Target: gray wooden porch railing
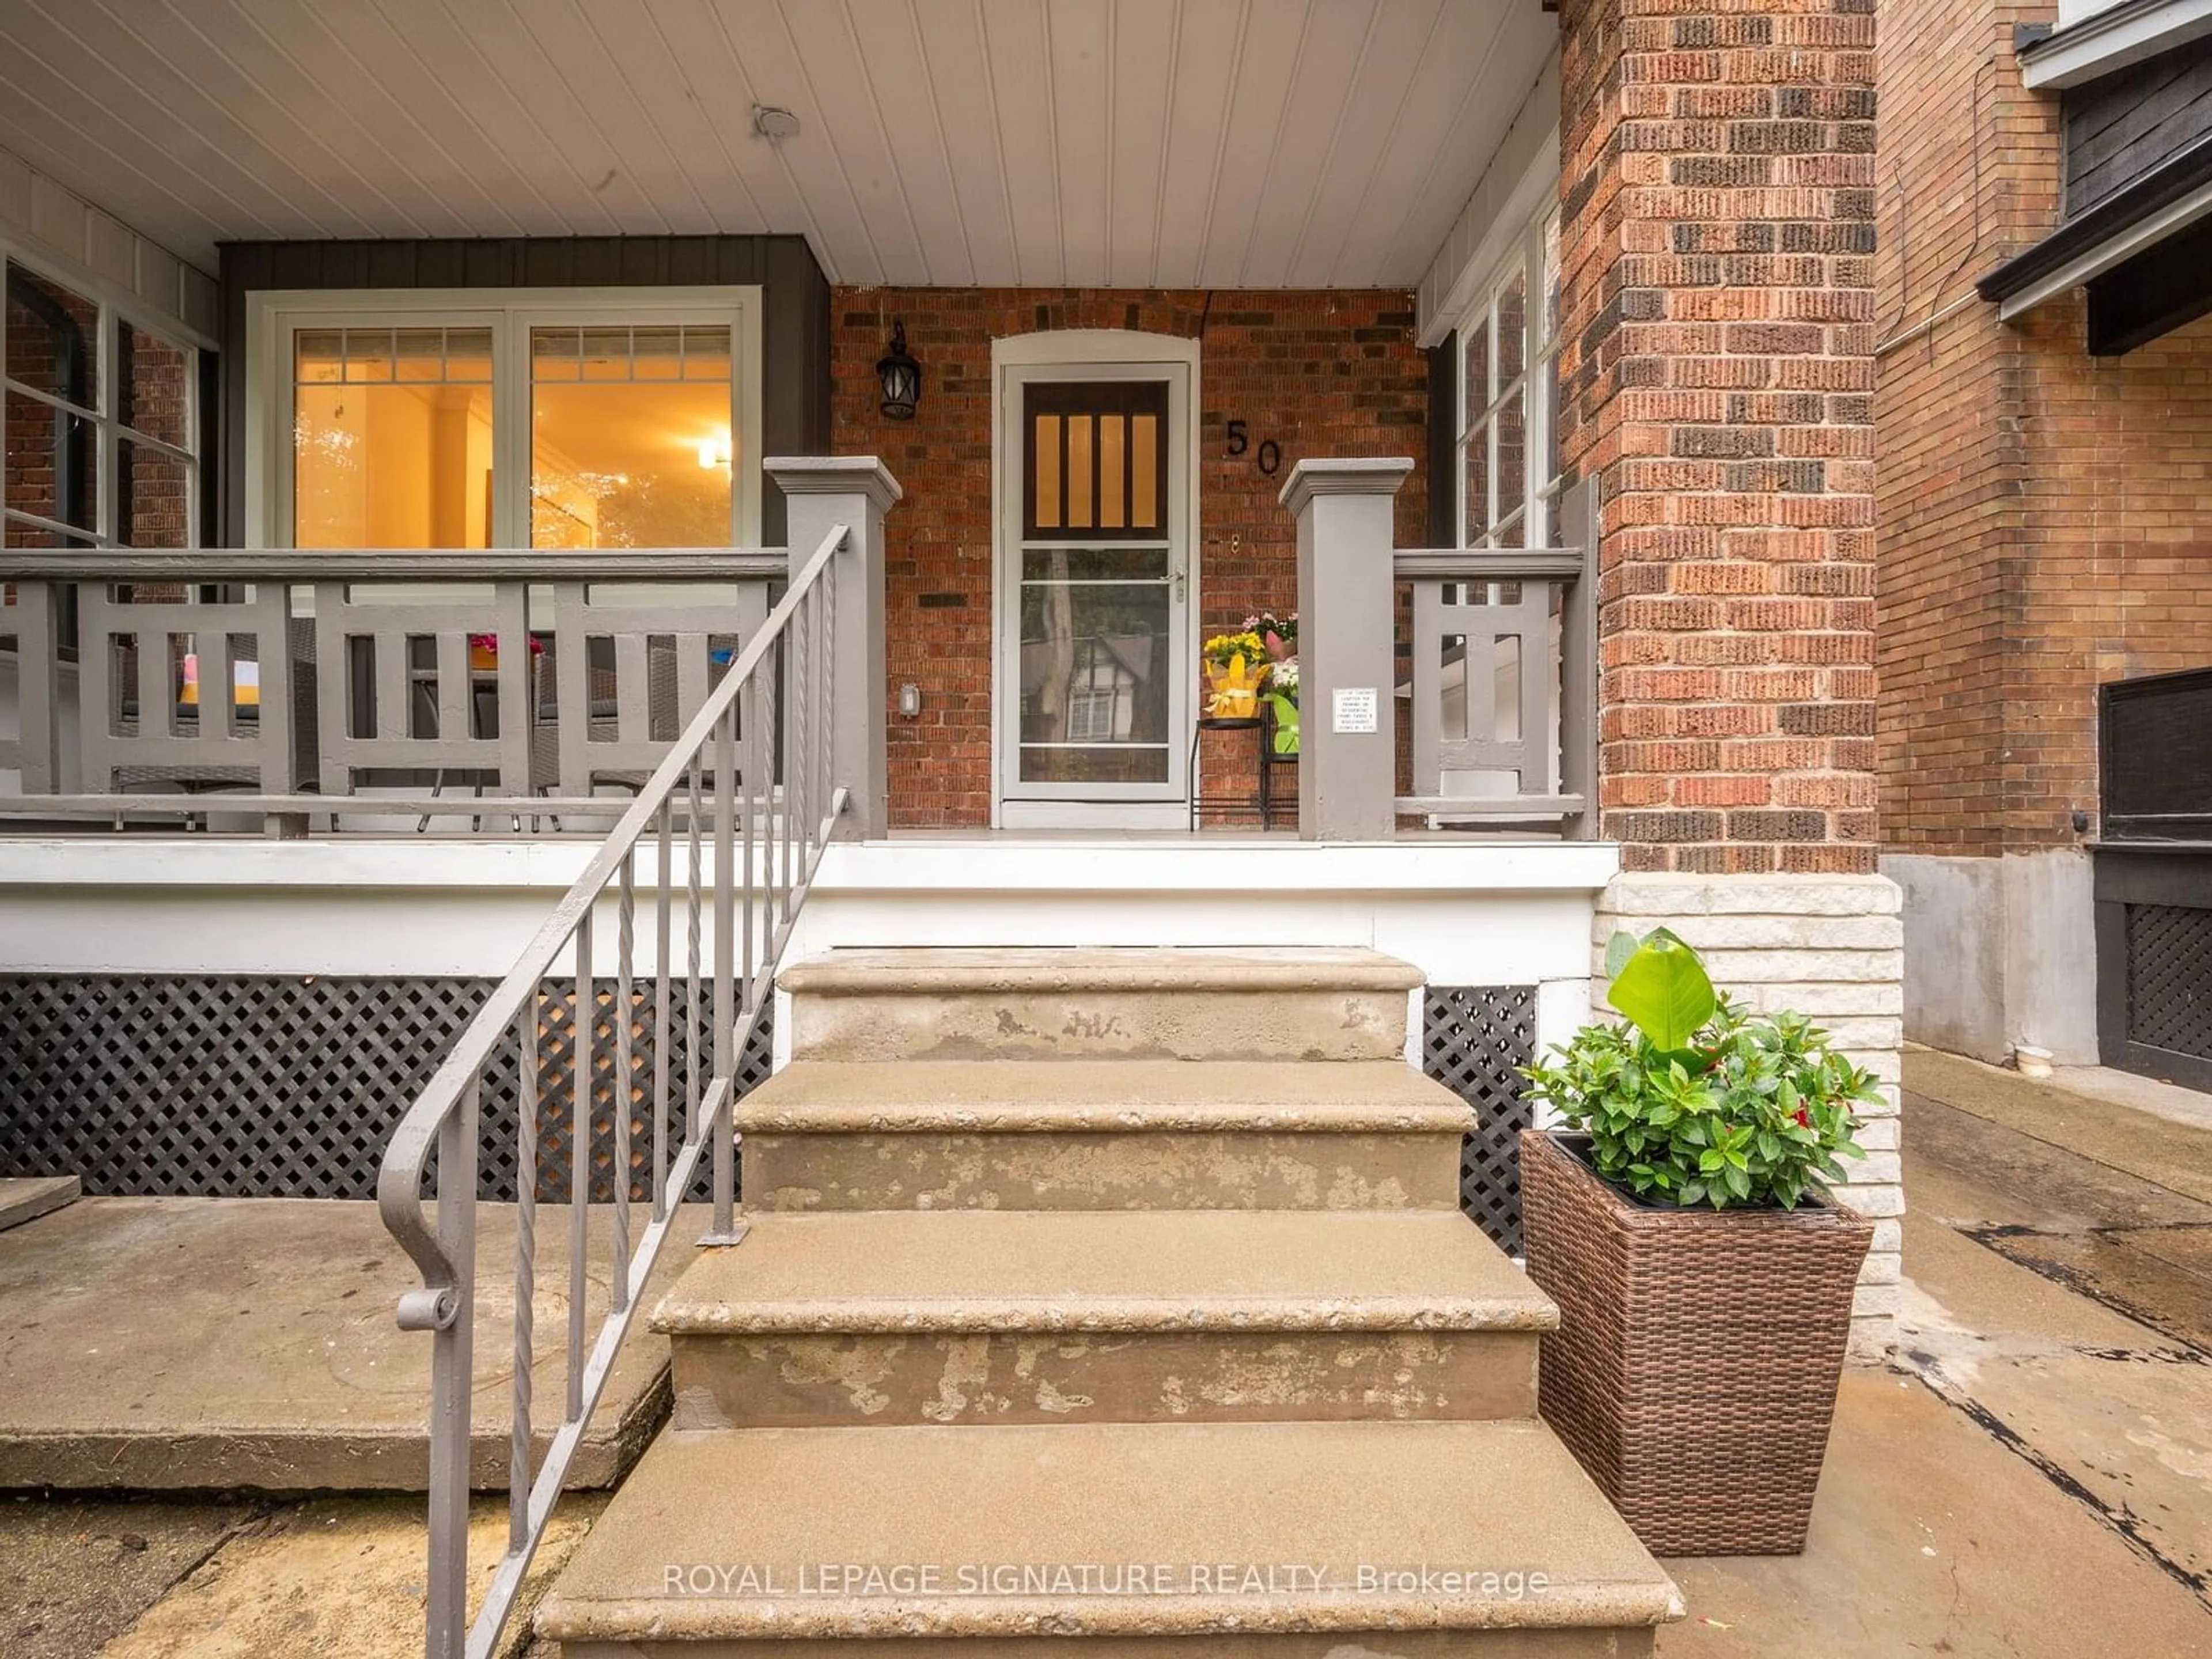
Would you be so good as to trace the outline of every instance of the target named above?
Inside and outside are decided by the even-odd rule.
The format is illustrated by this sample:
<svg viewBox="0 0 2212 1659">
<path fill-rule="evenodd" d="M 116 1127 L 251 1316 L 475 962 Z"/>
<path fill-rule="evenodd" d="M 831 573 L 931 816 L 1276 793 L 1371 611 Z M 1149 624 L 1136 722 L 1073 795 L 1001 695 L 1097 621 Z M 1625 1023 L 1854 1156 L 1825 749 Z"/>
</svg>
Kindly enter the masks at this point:
<svg viewBox="0 0 2212 1659">
<path fill-rule="evenodd" d="M 1297 521 L 1301 732 L 1299 830 L 1306 840 L 1389 840 L 1406 818 L 1437 824 L 1550 829 L 1572 839 L 1593 836 L 1596 823 L 1595 483 L 1569 486 L 1559 501 L 1564 547 L 1394 550 L 1393 499 L 1413 462 L 1388 459 L 1299 461 L 1281 494 Z M 1398 703 L 1408 704 L 1401 749 Z M 1400 792 L 1401 769 L 1410 775 L 1411 789 Z"/>
<path fill-rule="evenodd" d="M 635 787 L 763 623 L 788 569 L 781 550 L 386 551 L 9 552 L 0 556 L 0 637 L 12 641 L 18 670 L 18 735 L 0 738 L 0 767 L 21 770 L 21 794 L 0 799 L 0 817 L 175 816 L 186 793 L 195 811 L 265 815 L 285 830 L 362 806 L 346 799 L 363 782 L 463 780 L 478 793 L 451 800 L 380 793 L 374 810 L 482 814 L 488 798 L 552 820 L 609 781 Z M 58 621 L 66 592 L 76 597 L 76 719 L 68 719 Z M 56 793 L 73 769 L 78 791 Z"/>
</svg>

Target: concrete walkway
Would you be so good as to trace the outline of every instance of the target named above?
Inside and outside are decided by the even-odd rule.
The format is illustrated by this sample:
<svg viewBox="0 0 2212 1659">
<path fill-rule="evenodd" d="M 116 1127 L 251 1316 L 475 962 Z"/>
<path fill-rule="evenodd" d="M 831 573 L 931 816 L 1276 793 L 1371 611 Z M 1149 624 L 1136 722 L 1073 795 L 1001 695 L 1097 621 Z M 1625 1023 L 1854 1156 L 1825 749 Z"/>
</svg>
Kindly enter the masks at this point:
<svg viewBox="0 0 2212 1659">
<path fill-rule="evenodd" d="M 1743 1659 L 1779 1652 L 1811 1659 L 1942 1653 L 1972 1659 L 2212 1655 L 2212 1128 L 1923 1050 L 1905 1056 L 1904 1135 L 1907 1185 L 1901 1349 L 1892 1370 L 1857 1369 L 1847 1374 L 1806 1554 L 1795 1559 L 1669 1561 L 1692 1611 L 1658 1643 L 1665 1659 Z"/>
<path fill-rule="evenodd" d="M 87 1198 L 0 1234 L 0 1489 L 50 1485 L 127 1490 L 417 1490 L 424 1488 L 430 1340 L 396 1328 L 397 1297 L 418 1278 L 368 1202 L 279 1199 Z M 504 1487 L 512 1410 L 514 1206 L 482 1206 L 472 1466 L 480 1487 Z M 666 1413 L 667 1344 L 641 1329 L 623 1347 L 569 1475 L 572 1486 L 610 1486 L 635 1460 Z M 568 1303 L 568 1206 L 546 1205 L 538 1211 L 534 1395 L 540 1449 L 557 1426 L 562 1402 Z M 595 1212 L 585 1297 L 592 1330 L 604 1316 L 611 1279 L 605 1218 Z M 672 1285 L 688 1250 L 665 1251 L 655 1285 Z"/>
<path fill-rule="evenodd" d="M 2212 1273 L 2197 1242 L 2212 1238 L 2212 1130 L 1939 1054 L 1914 1053 L 1906 1060 L 1905 1340 L 1895 1365 L 1847 1373 L 1808 1550 L 1800 1558 L 1671 1561 L 1691 1616 L 1661 1634 L 1664 1659 L 1875 1659 L 1938 1653 L 1978 1659 L 2075 1659 L 2098 1653 L 2157 1659 L 2212 1653 Z M 419 1652 L 420 1500 L 393 1498 L 240 1503 L 23 1499 L 0 1499 L 0 1651 L 12 1659 L 228 1659 L 276 1653 L 407 1656 Z M 602 1500 L 580 1494 L 569 1501 L 537 1579 L 556 1566 Z M 489 1504 L 478 1517 L 487 1555 L 501 1521 Z"/>
</svg>

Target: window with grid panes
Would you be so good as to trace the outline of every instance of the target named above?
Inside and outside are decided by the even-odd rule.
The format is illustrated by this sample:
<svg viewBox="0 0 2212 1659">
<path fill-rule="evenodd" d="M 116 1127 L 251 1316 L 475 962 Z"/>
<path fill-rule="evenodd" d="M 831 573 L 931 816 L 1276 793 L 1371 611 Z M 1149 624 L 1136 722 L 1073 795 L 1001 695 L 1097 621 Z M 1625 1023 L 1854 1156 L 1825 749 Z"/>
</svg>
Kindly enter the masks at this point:
<svg viewBox="0 0 2212 1659">
<path fill-rule="evenodd" d="M 1458 329 L 1460 404 L 1456 451 L 1461 545 L 1517 547 L 1560 544 L 1558 502 L 1560 484 L 1555 428 L 1559 307 L 1558 217 L 1549 211 L 1528 224 L 1486 281 Z"/>
<path fill-rule="evenodd" d="M 91 548 L 181 549 L 198 544 L 202 501 L 200 353 L 27 264 L 5 261 L 5 304 L 0 313 L 0 528 L 9 548 Z"/>
</svg>

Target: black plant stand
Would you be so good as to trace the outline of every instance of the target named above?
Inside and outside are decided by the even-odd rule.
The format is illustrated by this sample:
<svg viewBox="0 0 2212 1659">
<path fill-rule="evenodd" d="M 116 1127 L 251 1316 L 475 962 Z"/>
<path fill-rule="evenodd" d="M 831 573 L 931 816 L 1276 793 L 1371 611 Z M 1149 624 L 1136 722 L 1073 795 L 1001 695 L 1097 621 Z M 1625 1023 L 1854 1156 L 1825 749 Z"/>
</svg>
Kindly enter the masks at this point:
<svg viewBox="0 0 2212 1659">
<path fill-rule="evenodd" d="M 1232 811 L 1246 810 L 1252 803 L 1242 796 L 1202 796 L 1199 792 L 1198 759 L 1202 735 L 1208 731 L 1249 731 L 1255 733 L 1260 793 L 1258 807 L 1264 830 L 1267 815 L 1267 723 L 1257 714 L 1247 717 L 1223 717 L 1202 716 L 1194 722 L 1188 772 L 1191 787 L 1189 823 L 1193 833 L 1198 830 L 1202 811 Z"/>
</svg>

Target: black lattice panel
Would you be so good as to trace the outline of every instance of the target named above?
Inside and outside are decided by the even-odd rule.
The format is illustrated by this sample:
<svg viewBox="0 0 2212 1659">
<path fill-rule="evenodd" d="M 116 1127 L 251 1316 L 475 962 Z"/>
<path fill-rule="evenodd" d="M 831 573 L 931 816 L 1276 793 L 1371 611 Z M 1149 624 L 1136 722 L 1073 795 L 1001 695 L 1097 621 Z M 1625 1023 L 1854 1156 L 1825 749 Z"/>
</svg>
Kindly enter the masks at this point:
<svg viewBox="0 0 2212 1659">
<path fill-rule="evenodd" d="M 1535 990 L 1530 987 L 1457 988 L 1431 985 L 1424 994 L 1423 1054 L 1425 1073 L 1453 1090 L 1478 1112 L 1478 1126 L 1462 1144 L 1462 1206 L 1507 1252 L 1518 1255 L 1522 1248 L 1522 1216 L 1517 1135 L 1532 1120 L 1521 1095 L 1522 1081 L 1515 1067 L 1530 1063 L 1534 1053 Z"/>
<path fill-rule="evenodd" d="M 2212 909 L 2169 905 L 2130 903 L 2125 908 L 2129 993 L 2129 1036 L 2134 1042 L 2212 1060 Z"/>
<path fill-rule="evenodd" d="M 489 994 L 493 982 L 477 979 L 0 975 L 0 1175 L 79 1173 L 88 1192 L 108 1194 L 369 1198 L 392 1127 Z M 539 1196 L 555 1201 L 568 1195 L 575 996 L 573 982 L 549 981 L 539 1006 Z M 493 1200 L 514 1197 L 520 1036 L 511 1030 L 484 1073 L 478 1193 Z M 594 998 L 592 1194 L 601 1200 L 612 1194 L 616 1000 L 614 981 L 600 981 Z M 656 1037 L 652 986 L 643 983 L 632 993 L 632 1194 L 645 1194 Z M 680 1133 L 691 1056 L 710 1060 L 706 1018 L 691 1032 L 680 981 L 671 1002 L 671 1145 Z M 740 1055 L 739 1094 L 769 1074 L 772 1034 L 766 1009 Z"/>
</svg>

